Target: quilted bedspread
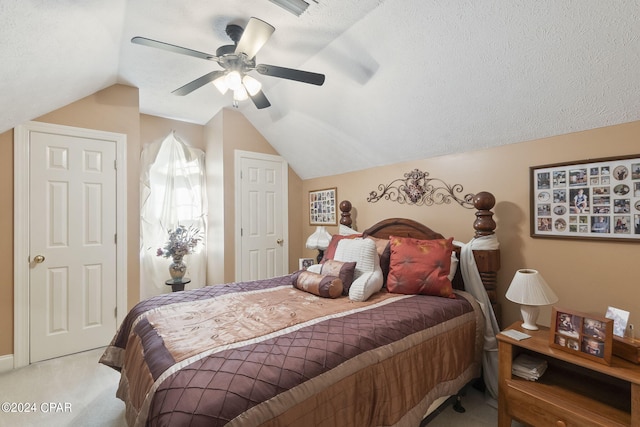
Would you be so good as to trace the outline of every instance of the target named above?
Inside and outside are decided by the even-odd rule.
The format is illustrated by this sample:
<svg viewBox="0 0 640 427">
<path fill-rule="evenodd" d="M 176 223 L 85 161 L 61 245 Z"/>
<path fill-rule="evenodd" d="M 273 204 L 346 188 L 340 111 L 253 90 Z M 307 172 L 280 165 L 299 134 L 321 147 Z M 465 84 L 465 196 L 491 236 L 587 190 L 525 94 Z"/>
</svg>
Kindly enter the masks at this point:
<svg viewBox="0 0 640 427">
<path fill-rule="evenodd" d="M 158 296 L 138 303 L 128 315 L 99 362 L 122 372 L 117 396 L 126 403 L 126 418 L 130 426 L 286 426 L 336 426 L 417 425 L 431 403 L 438 397 L 454 393 L 480 373 L 483 330 L 482 315 L 473 299 L 461 291 L 453 299 L 416 295 L 401 295 L 379 292 L 365 302 L 353 302 L 346 297 L 326 299 L 295 289 L 290 275 L 267 280 L 211 286 L 200 289 Z"/>
</svg>

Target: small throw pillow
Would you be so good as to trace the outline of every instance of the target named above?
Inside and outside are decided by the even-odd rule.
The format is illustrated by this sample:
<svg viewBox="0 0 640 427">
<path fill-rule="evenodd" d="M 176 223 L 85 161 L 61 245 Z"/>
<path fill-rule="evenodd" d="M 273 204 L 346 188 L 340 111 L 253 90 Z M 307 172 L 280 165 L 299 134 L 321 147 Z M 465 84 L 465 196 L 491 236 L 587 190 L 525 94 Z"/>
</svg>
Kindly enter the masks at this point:
<svg viewBox="0 0 640 427">
<path fill-rule="evenodd" d="M 343 262 L 335 260 L 328 260 L 323 264 L 321 264 L 320 274 L 326 276 L 334 276 L 340 278 L 343 284 L 343 294 L 347 296 L 353 280 L 355 271 L 356 262 Z"/>
<path fill-rule="evenodd" d="M 420 294 L 444 297 L 455 298 L 449 276 L 450 272 L 452 245 L 452 239 L 423 240 L 390 236 L 390 242 L 391 255 L 389 275 L 387 281 L 387 287 L 390 292 L 404 294 Z"/>
<path fill-rule="evenodd" d="M 336 298 L 342 295 L 343 291 L 343 286 L 342 282 L 338 277 L 332 276 L 324 276 L 320 274 L 314 273 L 305 270 L 301 270 L 293 274 L 292 279 L 292 283 L 294 287 L 303 291 L 308 292 L 321 297 L 328 298 Z"/>
<path fill-rule="evenodd" d="M 383 279 L 375 244 L 371 239 L 361 238 L 343 239 L 338 243 L 335 254 L 334 259 L 339 261 L 356 263 L 355 268 L 354 279 L 349 290 L 349 298 L 354 301 L 365 301 L 371 296 L 382 288 Z"/>
</svg>

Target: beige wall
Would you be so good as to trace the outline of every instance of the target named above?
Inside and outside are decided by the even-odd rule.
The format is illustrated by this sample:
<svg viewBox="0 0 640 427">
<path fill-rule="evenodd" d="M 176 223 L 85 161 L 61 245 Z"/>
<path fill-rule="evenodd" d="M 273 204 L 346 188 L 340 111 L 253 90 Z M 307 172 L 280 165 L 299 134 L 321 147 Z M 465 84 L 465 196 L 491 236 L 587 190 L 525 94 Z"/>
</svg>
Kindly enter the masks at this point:
<svg viewBox="0 0 640 427">
<path fill-rule="evenodd" d="M 3 154 L 0 158 L 0 193 L 5 203 L 0 204 L 0 228 L 3 232 L 3 237 L 0 241 L 0 257 L 3 261 L 6 274 L 13 278 L 13 266 L 14 262 L 13 253 L 13 184 L 13 129 L 0 134 L 0 148 Z M 0 326 L 0 355 L 13 354 L 13 290 L 14 286 L 13 281 L 7 281 L 0 282 Z"/>
<path fill-rule="evenodd" d="M 353 204 L 356 227 L 361 230 L 385 217 L 406 217 L 421 221 L 444 235 L 467 243 L 473 235 L 474 213 L 457 205 L 407 206 L 383 200 L 376 203 L 369 203 L 365 200 L 371 191 L 376 191 L 379 184 L 387 184 L 415 168 L 429 172 L 431 178 L 439 178 L 450 184 L 461 184 L 464 188 L 463 194 L 486 190 L 494 194 L 497 201 L 494 217 L 498 225 L 497 234 L 500 242 L 502 267 L 498 277 L 498 294 L 503 296 L 516 270 L 524 267 L 538 269 L 560 298 L 557 306 L 603 315 L 608 305 L 632 311 L 630 322 L 640 323 L 640 303 L 637 274 L 634 267 L 640 255 L 639 243 L 621 242 L 602 242 L 531 238 L 529 227 L 529 167 L 560 162 L 639 153 L 640 122 L 625 124 L 478 151 L 414 161 L 324 178 L 305 180 L 302 187 L 304 195 L 310 190 L 337 186 L 339 200 L 349 199 Z M 504 325 L 519 319 L 518 307 L 501 297 Z M 550 309 L 541 311 L 539 323 L 549 325 Z M 301 206 L 304 216 L 309 216 L 306 195 Z M 308 236 L 314 229 L 303 222 L 303 235 Z M 301 248 L 306 256 L 315 256 L 314 252 Z M 338 227 L 328 227 L 330 233 L 335 233 Z"/>
</svg>

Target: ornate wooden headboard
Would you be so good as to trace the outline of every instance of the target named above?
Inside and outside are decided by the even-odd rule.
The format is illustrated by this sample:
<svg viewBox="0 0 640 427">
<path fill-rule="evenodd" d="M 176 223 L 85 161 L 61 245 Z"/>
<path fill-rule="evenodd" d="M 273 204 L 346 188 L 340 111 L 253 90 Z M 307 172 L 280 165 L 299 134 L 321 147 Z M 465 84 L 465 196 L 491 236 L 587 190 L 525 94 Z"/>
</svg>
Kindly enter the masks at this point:
<svg viewBox="0 0 640 427">
<path fill-rule="evenodd" d="M 384 239 L 388 239 L 390 235 L 428 240 L 445 238 L 441 234 L 414 220 L 403 218 L 389 218 L 375 224 L 363 231 L 363 235 Z M 496 250 L 474 250 L 474 256 L 482 281 L 492 305 L 496 318 L 500 324 L 500 307 L 497 301 L 497 273 L 500 268 L 500 251 Z M 495 198 L 491 193 L 481 192 L 474 196 L 473 201 L 476 219 L 473 224 L 476 237 L 494 234 L 496 226 L 491 209 L 495 206 Z M 352 206 L 349 201 L 344 201 L 339 205 L 342 212 L 341 224 L 351 226 L 350 210 Z M 459 267 L 452 284 L 455 289 L 464 289 L 464 284 Z M 456 246 L 455 250 L 460 256 L 460 248 Z"/>
</svg>

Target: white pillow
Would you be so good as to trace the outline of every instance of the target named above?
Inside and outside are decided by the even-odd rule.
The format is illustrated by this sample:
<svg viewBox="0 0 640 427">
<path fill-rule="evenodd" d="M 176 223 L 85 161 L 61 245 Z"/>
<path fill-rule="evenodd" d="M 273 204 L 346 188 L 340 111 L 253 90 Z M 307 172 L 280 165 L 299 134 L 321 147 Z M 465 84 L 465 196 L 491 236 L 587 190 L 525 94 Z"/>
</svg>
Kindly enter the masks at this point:
<svg viewBox="0 0 640 427">
<path fill-rule="evenodd" d="M 383 283 L 383 278 L 381 269 L 379 263 L 379 258 L 374 241 L 370 239 L 362 238 L 355 238 L 353 239 L 343 239 L 338 243 L 334 257 L 335 260 L 345 262 L 356 262 L 354 275 L 354 279 L 349 290 L 349 299 L 356 301 L 365 301 L 372 295 L 381 290 Z"/>
</svg>

